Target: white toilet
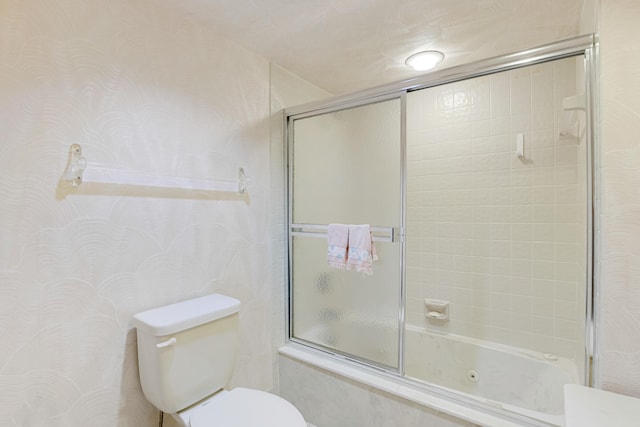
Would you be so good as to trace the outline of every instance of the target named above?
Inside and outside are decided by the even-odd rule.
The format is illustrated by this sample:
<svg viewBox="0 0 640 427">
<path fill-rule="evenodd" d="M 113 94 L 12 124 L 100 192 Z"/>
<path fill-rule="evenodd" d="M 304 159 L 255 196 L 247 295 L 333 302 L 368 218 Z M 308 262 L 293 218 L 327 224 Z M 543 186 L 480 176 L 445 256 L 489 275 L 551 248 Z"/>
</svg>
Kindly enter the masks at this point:
<svg viewBox="0 0 640 427">
<path fill-rule="evenodd" d="M 241 302 L 233 298 L 218 294 L 214 294 L 139 313 L 133 317 L 133 324 L 137 328 L 138 358 L 141 384 L 145 397 L 157 408 L 172 415 L 182 427 L 307 427 L 303 417 L 293 405 L 280 397 L 266 392 L 244 388 L 236 388 L 230 391 L 222 389 L 228 383 L 233 371 L 236 355 L 238 314 Z"/>
</svg>

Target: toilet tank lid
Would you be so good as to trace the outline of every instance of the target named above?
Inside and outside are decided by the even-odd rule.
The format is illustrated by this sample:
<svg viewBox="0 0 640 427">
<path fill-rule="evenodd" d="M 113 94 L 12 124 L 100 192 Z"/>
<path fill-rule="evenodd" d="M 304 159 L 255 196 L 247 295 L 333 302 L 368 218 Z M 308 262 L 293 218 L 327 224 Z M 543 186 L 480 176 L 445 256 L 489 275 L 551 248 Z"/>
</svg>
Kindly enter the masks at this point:
<svg viewBox="0 0 640 427">
<path fill-rule="evenodd" d="M 162 336 L 175 333 L 237 313 L 240 309 L 240 301 L 234 298 L 219 294 L 214 294 L 185 301 L 149 310 L 133 316 L 133 325 L 137 328 L 155 336 Z"/>
</svg>

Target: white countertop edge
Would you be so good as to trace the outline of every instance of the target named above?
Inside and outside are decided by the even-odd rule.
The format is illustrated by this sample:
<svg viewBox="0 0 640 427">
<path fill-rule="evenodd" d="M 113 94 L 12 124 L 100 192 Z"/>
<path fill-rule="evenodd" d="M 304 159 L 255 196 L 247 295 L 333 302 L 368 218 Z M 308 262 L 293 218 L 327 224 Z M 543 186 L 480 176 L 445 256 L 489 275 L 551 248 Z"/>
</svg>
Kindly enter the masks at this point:
<svg viewBox="0 0 640 427">
<path fill-rule="evenodd" d="M 598 427 L 605 426 L 628 427 L 637 427 L 640 423 L 640 399 L 603 390 L 573 384 L 565 385 L 566 427 Z"/>
<path fill-rule="evenodd" d="M 433 395 L 409 387 L 398 381 L 372 374 L 329 358 L 316 355 L 311 352 L 289 344 L 279 348 L 280 354 L 299 360 L 356 381 L 435 410 L 478 425 L 489 427 L 522 427 L 523 424 L 516 423 Z"/>
</svg>

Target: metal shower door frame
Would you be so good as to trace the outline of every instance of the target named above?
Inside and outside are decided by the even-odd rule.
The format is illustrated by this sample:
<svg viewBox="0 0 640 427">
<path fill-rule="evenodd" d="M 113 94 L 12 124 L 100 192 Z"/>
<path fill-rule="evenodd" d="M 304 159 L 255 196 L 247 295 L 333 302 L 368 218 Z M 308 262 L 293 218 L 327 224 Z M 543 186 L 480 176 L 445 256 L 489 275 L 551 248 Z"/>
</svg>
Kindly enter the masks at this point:
<svg viewBox="0 0 640 427">
<path fill-rule="evenodd" d="M 288 273 L 287 302 L 288 312 L 286 318 L 288 335 L 287 340 L 295 342 L 375 369 L 402 376 L 404 375 L 404 341 L 405 319 L 405 238 L 406 174 L 406 91 L 400 91 L 322 106 L 313 109 L 292 114 L 285 109 L 285 141 L 287 189 L 287 198 L 288 262 Z M 400 274 L 399 281 L 398 336 L 398 353 L 397 369 L 376 363 L 370 360 L 353 355 L 330 349 L 293 337 L 293 301 L 291 296 L 293 292 L 293 237 L 299 233 L 295 230 L 300 228 L 300 224 L 293 224 L 293 169 L 292 164 L 294 145 L 294 121 L 383 102 L 391 100 L 400 100 L 400 145 L 399 149 L 400 167 L 400 186 L 399 227 L 391 230 L 390 238 L 384 240 L 392 243 L 399 242 L 399 268 Z"/>
<path fill-rule="evenodd" d="M 587 191 L 586 250 L 586 264 L 585 351 L 585 383 L 593 385 L 599 369 L 599 362 L 596 351 L 598 334 L 597 333 L 598 307 L 596 303 L 598 294 L 598 266 L 596 259 L 599 244 L 595 231 L 599 228 L 597 220 L 599 193 L 599 180 L 595 172 L 599 157 L 597 149 L 598 135 L 595 125 L 599 117 L 597 87 L 598 80 L 597 71 L 598 42 L 594 34 L 588 34 L 513 53 L 434 72 L 398 82 L 383 85 L 350 94 L 339 96 L 286 109 L 284 113 L 286 166 L 288 170 L 288 199 L 287 219 L 289 239 L 288 311 L 286 328 L 289 332 L 288 340 L 292 340 L 291 319 L 291 267 L 292 171 L 290 166 L 292 143 L 292 122 L 296 119 L 369 104 L 398 97 L 402 99 L 401 124 L 402 139 L 401 194 L 401 243 L 402 247 L 401 266 L 402 273 L 399 318 L 401 325 L 399 344 L 399 368 L 395 375 L 404 376 L 405 270 L 404 260 L 405 252 L 404 238 L 406 194 L 406 97 L 409 92 L 561 59 L 582 56 L 584 61 L 587 125 L 587 158 L 586 187 Z"/>
</svg>

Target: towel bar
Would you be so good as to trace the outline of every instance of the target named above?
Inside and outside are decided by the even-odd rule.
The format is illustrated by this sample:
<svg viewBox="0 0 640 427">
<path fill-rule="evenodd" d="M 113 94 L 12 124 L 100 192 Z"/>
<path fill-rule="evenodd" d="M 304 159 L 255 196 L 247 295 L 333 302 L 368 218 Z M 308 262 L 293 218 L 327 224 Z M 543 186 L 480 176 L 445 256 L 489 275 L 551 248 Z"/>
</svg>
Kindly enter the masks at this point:
<svg viewBox="0 0 640 427">
<path fill-rule="evenodd" d="M 290 229 L 290 234 L 293 236 L 326 238 L 328 228 L 328 224 L 291 224 Z M 392 243 L 397 241 L 397 236 L 402 234 L 398 232 L 398 228 L 394 227 L 380 227 L 376 226 L 371 228 L 374 241 L 387 242 Z"/>
<path fill-rule="evenodd" d="M 195 190 L 218 191 L 244 193 L 248 185 L 248 180 L 243 168 L 239 168 L 238 180 L 212 180 L 178 177 L 155 176 L 147 175 L 137 172 L 106 168 L 95 165 L 88 164 L 82 153 L 82 148 L 78 143 L 70 146 L 68 163 L 64 173 L 64 178 L 72 187 L 77 188 L 84 182 L 102 183 L 124 185 L 131 185 Z"/>
</svg>

